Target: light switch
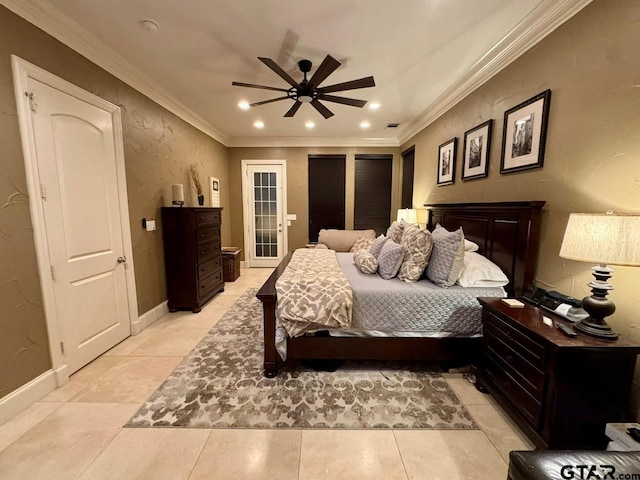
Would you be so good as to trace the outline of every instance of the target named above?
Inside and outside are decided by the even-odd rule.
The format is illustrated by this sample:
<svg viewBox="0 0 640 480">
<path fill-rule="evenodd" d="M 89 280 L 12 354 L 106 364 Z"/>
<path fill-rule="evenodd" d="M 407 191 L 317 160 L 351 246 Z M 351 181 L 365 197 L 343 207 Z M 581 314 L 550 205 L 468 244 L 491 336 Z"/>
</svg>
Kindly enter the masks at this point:
<svg viewBox="0 0 640 480">
<path fill-rule="evenodd" d="M 146 230 L 150 232 L 156 230 L 156 221 L 154 220 L 147 220 L 146 223 Z"/>
</svg>

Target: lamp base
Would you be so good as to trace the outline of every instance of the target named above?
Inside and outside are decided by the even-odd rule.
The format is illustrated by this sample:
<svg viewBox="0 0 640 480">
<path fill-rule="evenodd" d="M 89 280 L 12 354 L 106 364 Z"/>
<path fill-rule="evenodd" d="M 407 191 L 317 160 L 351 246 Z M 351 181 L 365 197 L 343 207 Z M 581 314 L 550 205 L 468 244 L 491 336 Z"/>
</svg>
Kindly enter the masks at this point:
<svg viewBox="0 0 640 480">
<path fill-rule="evenodd" d="M 574 330 L 598 338 L 608 340 L 617 340 L 618 336 L 605 321 L 600 321 L 589 317 L 582 320 L 574 325 Z"/>
</svg>

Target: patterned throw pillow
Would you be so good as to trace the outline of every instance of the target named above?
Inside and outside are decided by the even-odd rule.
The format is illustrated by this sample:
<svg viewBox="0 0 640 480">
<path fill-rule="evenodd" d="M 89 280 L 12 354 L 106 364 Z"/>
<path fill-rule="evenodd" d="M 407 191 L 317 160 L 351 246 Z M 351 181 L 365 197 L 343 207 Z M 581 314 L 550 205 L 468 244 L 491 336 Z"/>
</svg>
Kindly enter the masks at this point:
<svg viewBox="0 0 640 480">
<path fill-rule="evenodd" d="M 354 253 L 353 258 L 356 265 L 360 272 L 367 274 L 376 274 L 378 267 L 378 260 L 369 251 L 365 250 L 359 250 Z"/>
<path fill-rule="evenodd" d="M 370 249 L 370 253 L 377 259 L 385 243 L 388 239 L 383 235 L 381 234 L 380 236 L 375 239 Z"/>
<path fill-rule="evenodd" d="M 392 239 L 396 243 L 401 243 L 403 231 L 405 226 L 404 224 L 400 222 L 394 221 L 388 229 L 386 233 L 386 237 Z"/>
<path fill-rule="evenodd" d="M 433 245 L 433 241 L 430 233 L 425 230 L 421 230 L 415 225 L 410 224 L 404 227 L 401 245 L 405 247 L 404 259 L 398 274 L 399 279 L 409 282 L 414 282 L 419 280 L 428 264 Z"/>
<path fill-rule="evenodd" d="M 438 224 L 432 233 L 433 245 L 433 249 L 426 272 L 427 278 L 437 285 L 444 287 L 452 286 L 457 280 L 464 265 L 464 237 L 462 227 L 454 232 L 449 232 Z"/>
<path fill-rule="evenodd" d="M 349 252 L 354 253 L 360 250 L 364 250 L 369 251 L 374 242 L 375 239 L 362 236 L 362 237 L 357 238 Z"/>
<path fill-rule="evenodd" d="M 396 276 L 404 258 L 404 247 L 401 245 L 396 243 L 389 239 L 384 245 L 378 258 L 378 274 L 384 279 L 390 279 Z"/>
</svg>

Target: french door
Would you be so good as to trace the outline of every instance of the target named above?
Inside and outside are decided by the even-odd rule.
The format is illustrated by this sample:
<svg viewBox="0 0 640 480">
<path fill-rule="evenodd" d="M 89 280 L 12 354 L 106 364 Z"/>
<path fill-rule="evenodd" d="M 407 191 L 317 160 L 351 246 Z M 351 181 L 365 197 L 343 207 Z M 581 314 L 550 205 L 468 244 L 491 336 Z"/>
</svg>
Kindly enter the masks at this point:
<svg viewBox="0 0 640 480">
<path fill-rule="evenodd" d="M 251 267 L 276 267 L 287 252 L 287 234 L 285 222 L 286 188 L 286 161 L 277 161 L 243 160 L 243 185 L 245 236 L 245 259 Z"/>
</svg>

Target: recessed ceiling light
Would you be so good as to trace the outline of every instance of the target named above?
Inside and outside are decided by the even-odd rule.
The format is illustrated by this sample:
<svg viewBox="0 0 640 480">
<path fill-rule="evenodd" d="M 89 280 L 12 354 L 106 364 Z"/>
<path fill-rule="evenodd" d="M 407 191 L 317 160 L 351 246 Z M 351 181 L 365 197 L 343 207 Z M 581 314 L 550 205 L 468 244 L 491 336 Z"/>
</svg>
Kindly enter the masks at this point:
<svg viewBox="0 0 640 480">
<path fill-rule="evenodd" d="M 366 129 L 370 127 L 370 123 L 367 121 L 363 121 L 360 123 L 360 127 L 363 129 Z"/>
<path fill-rule="evenodd" d="M 142 19 L 139 23 L 142 28 L 148 32 L 153 33 L 155 33 L 159 31 L 159 25 L 156 21 L 149 19 Z"/>
<path fill-rule="evenodd" d="M 250 106 L 248 102 L 246 101 L 241 101 L 238 103 L 238 107 L 243 110 L 247 110 L 250 109 Z"/>
<path fill-rule="evenodd" d="M 313 129 L 315 127 L 315 123 L 312 121 L 308 121 L 305 123 L 305 127 L 308 129 Z"/>
<path fill-rule="evenodd" d="M 264 122 L 259 120 L 255 122 L 254 123 L 254 127 L 258 129 L 260 129 L 264 128 Z"/>
<path fill-rule="evenodd" d="M 380 108 L 380 104 L 375 102 L 369 105 L 369 109 L 372 110 L 378 110 Z"/>
</svg>

